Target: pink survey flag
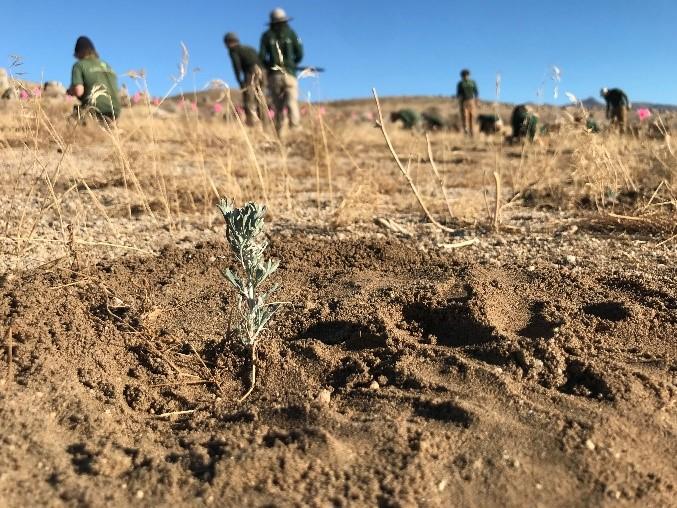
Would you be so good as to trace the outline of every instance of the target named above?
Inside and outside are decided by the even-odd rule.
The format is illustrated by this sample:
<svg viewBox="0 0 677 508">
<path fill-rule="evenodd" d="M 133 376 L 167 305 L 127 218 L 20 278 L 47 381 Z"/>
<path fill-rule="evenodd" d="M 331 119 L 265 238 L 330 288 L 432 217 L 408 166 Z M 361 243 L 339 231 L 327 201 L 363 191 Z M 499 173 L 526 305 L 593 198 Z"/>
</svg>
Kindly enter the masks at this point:
<svg viewBox="0 0 677 508">
<path fill-rule="evenodd" d="M 29 98 L 29 95 L 27 91 L 22 89 L 19 95 L 21 100 L 25 100 Z"/>
<path fill-rule="evenodd" d="M 641 122 L 651 117 L 652 115 L 651 111 L 647 108 L 640 108 L 637 110 L 637 114 Z"/>
<path fill-rule="evenodd" d="M 221 103 L 216 103 L 213 105 L 213 109 L 214 113 L 220 113 L 223 111 L 223 107 Z"/>
</svg>

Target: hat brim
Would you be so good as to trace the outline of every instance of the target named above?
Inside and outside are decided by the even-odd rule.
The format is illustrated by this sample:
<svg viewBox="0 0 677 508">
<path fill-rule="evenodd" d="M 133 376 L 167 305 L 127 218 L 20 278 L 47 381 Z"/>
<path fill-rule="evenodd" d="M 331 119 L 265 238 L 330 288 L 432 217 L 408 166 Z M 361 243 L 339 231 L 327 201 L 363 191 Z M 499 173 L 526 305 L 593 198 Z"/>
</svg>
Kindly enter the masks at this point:
<svg viewBox="0 0 677 508">
<path fill-rule="evenodd" d="M 270 25 L 291 21 L 294 19 L 291 17 L 286 17 L 286 18 L 273 21 L 270 21 L 266 24 Z"/>
</svg>

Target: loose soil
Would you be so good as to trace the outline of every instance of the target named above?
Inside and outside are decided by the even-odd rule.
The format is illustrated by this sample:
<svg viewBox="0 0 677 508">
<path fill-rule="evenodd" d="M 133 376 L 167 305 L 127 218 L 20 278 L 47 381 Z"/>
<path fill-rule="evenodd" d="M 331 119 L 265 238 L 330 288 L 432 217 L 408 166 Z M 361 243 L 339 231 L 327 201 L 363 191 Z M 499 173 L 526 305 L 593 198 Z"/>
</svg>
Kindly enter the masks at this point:
<svg viewBox="0 0 677 508">
<path fill-rule="evenodd" d="M 490 238 L 484 247 L 449 251 L 421 246 L 415 239 L 310 237 L 306 234 L 272 238 L 271 255 L 281 259 L 279 299 L 288 303 L 272 323 L 259 352 L 257 388 L 243 404 L 235 402 L 249 388 L 247 355 L 230 330 L 234 296 L 220 272 L 231 263 L 223 243 L 215 241 L 164 250 L 157 256 L 120 258 L 71 272 L 62 264 L 4 276 L 0 289 L 0 318 L 10 326 L 0 372 L 4 380 L 0 395 L 0 503 L 5 506 L 490 506 L 670 506 L 675 498 L 677 442 L 676 386 L 677 288 L 673 254 L 656 263 L 603 239 L 595 243 L 584 237 L 573 252 L 561 245 L 553 252 L 539 250 L 537 237 Z"/>
</svg>

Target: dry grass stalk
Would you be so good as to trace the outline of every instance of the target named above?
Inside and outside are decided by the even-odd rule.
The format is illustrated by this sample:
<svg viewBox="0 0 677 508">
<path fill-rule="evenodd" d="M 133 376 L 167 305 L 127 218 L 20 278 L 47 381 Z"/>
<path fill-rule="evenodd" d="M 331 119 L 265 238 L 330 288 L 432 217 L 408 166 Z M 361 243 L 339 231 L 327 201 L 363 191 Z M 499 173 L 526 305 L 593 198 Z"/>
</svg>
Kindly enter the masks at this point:
<svg viewBox="0 0 677 508">
<path fill-rule="evenodd" d="M 424 213 L 430 222 L 438 228 L 444 231 L 453 233 L 454 230 L 443 225 L 434 218 L 424 203 L 420 194 L 409 173 L 402 164 L 395 150 L 385 127 L 385 124 L 378 96 L 375 88 L 372 89 L 377 108 L 379 121 L 378 124 L 390 152 L 400 171 L 407 181 L 419 204 Z"/>
<path fill-rule="evenodd" d="M 437 165 L 433 157 L 433 152 L 429 136 L 426 132 L 426 140 L 428 156 L 430 163 L 431 167 L 444 197 L 448 212 L 450 217 L 453 218 L 454 214 L 453 214 L 451 205 L 449 200 L 444 182 L 438 170 Z"/>
</svg>

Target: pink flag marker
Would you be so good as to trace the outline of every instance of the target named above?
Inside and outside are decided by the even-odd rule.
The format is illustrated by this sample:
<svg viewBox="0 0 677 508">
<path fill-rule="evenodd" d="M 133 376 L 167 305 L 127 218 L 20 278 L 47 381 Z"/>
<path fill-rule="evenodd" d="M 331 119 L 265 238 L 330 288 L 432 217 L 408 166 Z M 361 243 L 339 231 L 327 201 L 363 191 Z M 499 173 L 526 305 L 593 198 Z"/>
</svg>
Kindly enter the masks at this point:
<svg viewBox="0 0 677 508">
<path fill-rule="evenodd" d="M 638 116 L 641 122 L 651 117 L 652 115 L 651 111 L 647 108 L 639 108 L 637 111 Z"/>
<path fill-rule="evenodd" d="M 27 100 L 29 97 L 29 95 L 27 91 L 25 90 L 21 90 L 19 96 L 21 100 Z"/>
<path fill-rule="evenodd" d="M 222 104 L 217 102 L 213 105 L 213 109 L 214 113 L 218 114 L 222 112 L 223 110 L 223 108 Z"/>
</svg>

